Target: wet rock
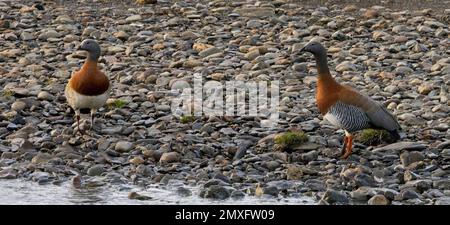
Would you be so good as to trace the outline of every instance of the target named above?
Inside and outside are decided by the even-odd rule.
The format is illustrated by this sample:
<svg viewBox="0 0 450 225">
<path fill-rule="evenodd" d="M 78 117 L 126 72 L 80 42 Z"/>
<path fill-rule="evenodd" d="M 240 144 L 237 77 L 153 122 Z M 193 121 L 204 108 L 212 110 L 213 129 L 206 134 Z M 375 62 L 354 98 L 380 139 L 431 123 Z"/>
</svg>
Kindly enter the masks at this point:
<svg viewBox="0 0 450 225">
<path fill-rule="evenodd" d="M 278 196 L 279 191 L 277 187 L 273 186 L 267 186 L 269 187 L 264 187 L 263 190 L 263 194 L 271 195 L 272 196 L 276 196 L 274 197 Z"/>
<path fill-rule="evenodd" d="M 224 187 L 223 186 L 215 185 L 211 185 L 205 190 L 204 190 L 200 193 L 200 197 L 206 198 L 210 198 L 222 200 L 226 199 L 230 197 L 230 191 Z"/>
<path fill-rule="evenodd" d="M 176 193 L 182 197 L 187 197 L 192 195 L 192 191 L 184 187 L 179 187 L 178 189 L 177 187 Z"/>
<path fill-rule="evenodd" d="M 79 175 L 75 175 L 77 176 L 73 176 L 71 179 L 72 185 L 76 188 L 81 188 L 82 182 L 82 177 Z"/>
<path fill-rule="evenodd" d="M 412 181 L 409 181 L 405 183 L 404 187 L 407 188 L 413 187 L 414 188 L 418 191 L 421 192 L 425 191 L 429 189 L 430 189 L 432 184 L 430 180 L 416 180 Z"/>
<path fill-rule="evenodd" d="M 310 190 L 315 191 L 324 191 L 326 190 L 326 186 L 324 182 L 320 180 L 316 179 L 310 179 L 305 182 L 305 186 L 309 188 Z"/>
<path fill-rule="evenodd" d="M 357 174 L 354 178 L 354 179 L 356 186 L 360 187 L 363 186 L 367 186 L 371 187 L 375 186 L 375 181 L 373 177 L 367 174 L 361 173 L 363 174 Z"/>
<path fill-rule="evenodd" d="M 450 205 L 450 197 L 442 197 L 440 198 L 435 201 L 435 205 Z"/>
<path fill-rule="evenodd" d="M 450 190 L 450 180 L 449 180 L 443 179 L 445 180 L 438 180 L 433 182 L 433 187 L 436 188 L 440 189 L 441 190 Z"/>
<path fill-rule="evenodd" d="M 226 186 L 229 185 L 230 182 L 226 182 L 220 179 L 214 178 L 215 179 L 211 179 L 204 183 L 203 187 L 206 187 L 204 188 L 214 185 Z"/>
<path fill-rule="evenodd" d="M 87 174 L 90 176 L 99 176 L 103 174 L 103 173 L 107 171 L 106 170 L 103 165 L 95 165 L 91 167 L 87 170 Z"/>
<path fill-rule="evenodd" d="M 0 179 L 15 179 L 19 176 L 18 175 L 17 171 L 11 168 L 7 169 L 4 169 L 0 171 Z"/>
<path fill-rule="evenodd" d="M 332 190 L 333 189 L 328 189 L 323 196 L 322 199 L 329 203 L 334 204 L 345 204 L 349 203 L 349 200 L 346 194 L 340 191 Z"/>
<path fill-rule="evenodd" d="M 130 192 L 128 196 L 129 199 L 138 200 L 144 201 L 147 200 L 151 200 L 152 198 L 152 197 L 140 194 L 136 192 Z"/>
<path fill-rule="evenodd" d="M 230 197 L 235 200 L 241 199 L 245 197 L 245 193 L 239 190 L 235 190 L 231 192 Z"/>
<path fill-rule="evenodd" d="M 370 197 L 375 195 L 376 193 L 376 191 L 372 189 L 374 188 L 366 187 L 362 186 L 355 190 L 350 193 L 351 198 L 358 201 L 367 201 Z"/>
<path fill-rule="evenodd" d="M 385 196 L 381 195 L 374 195 L 373 197 L 368 200 L 368 205 L 389 205 L 390 203 L 389 201 Z"/>
<path fill-rule="evenodd" d="M 402 200 L 415 199 L 420 198 L 420 195 L 414 191 L 409 189 L 405 189 L 407 190 L 403 190 L 400 194 Z"/>
</svg>

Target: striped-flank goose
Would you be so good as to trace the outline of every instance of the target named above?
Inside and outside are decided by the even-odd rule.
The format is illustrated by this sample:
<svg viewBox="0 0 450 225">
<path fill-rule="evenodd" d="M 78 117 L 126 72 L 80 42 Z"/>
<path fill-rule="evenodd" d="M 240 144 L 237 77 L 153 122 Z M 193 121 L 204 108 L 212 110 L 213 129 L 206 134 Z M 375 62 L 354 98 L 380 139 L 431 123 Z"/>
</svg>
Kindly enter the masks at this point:
<svg viewBox="0 0 450 225">
<path fill-rule="evenodd" d="M 330 73 L 327 62 L 327 51 L 319 42 L 309 42 L 302 50 L 313 54 L 315 58 L 318 75 L 316 94 L 316 102 L 319 110 L 323 117 L 332 124 L 344 130 L 345 134 L 342 150 L 342 158 L 346 159 L 351 155 L 353 142 L 353 133 L 357 131 L 369 128 L 385 129 L 390 133 L 395 140 L 400 139 L 400 134 L 401 128 L 399 124 L 392 114 L 390 114 L 384 106 L 376 102 L 369 97 L 362 94 L 350 87 L 337 83 Z"/>
<path fill-rule="evenodd" d="M 95 40 L 87 39 L 80 44 L 79 49 L 87 51 L 88 55 L 82 68 L 78 72 L 73 73 L 65 89 L 65 94 L 68 104 L 74 109 L 77 121 L 78 132 L 83 133 L 79 128 L 80 112 L 81 109 L 90 109 L 91 113 L 91 130 L 94 125 L 94 116 L 97 110 L 103 106 L 104 106 L 109 96 L 111 86 L 108 77 L 103 72 L 99 70 L 97 66 L 101 51 L 99 44 Z"/>
</svg>

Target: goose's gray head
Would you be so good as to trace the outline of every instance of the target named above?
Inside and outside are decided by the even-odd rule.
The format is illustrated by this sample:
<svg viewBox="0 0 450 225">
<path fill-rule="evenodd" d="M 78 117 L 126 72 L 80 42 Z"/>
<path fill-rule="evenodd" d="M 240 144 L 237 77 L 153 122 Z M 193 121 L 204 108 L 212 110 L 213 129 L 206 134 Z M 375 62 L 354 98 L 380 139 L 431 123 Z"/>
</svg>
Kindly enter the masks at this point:
<svg viewBox="0 0 450 225">
<path fill-rule="evenodd" d="M 99 58 L 101 51 L 100 45 L 94 40 L 90 39 L 83 40 L 79 47 L 80 50 L 84 50 L 88 52 L 89 54 L 89 58 L 92 59 L 96 60 Z"/>
<path fill-rule="evenodd" d="M 311 53 L 315 55 L 326 55 L 326 51 L 327 52 L 324 46 L 323 46 L 318 42 L 313 41 L 305 45 L 301 50 L 302 51 L 310 52 Z"/>
</svg>

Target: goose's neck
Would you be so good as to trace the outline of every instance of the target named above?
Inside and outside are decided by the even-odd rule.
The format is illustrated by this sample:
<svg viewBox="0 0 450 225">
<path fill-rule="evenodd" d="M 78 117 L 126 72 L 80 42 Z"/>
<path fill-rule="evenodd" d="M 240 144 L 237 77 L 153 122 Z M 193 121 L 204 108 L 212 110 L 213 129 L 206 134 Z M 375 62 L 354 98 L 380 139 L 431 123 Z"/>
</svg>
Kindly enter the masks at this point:
<svg viewBox="0 0 450 225">
<path fill-rule="evenodd" d="M 317 71 L 320 77 L 321 76 L 327 76 L 331 77 L 328 65 L 327 58 L 326 54 L 319 54 L 314 56 L 316 61 L 316 65 Z"/>
<path fill-rule="evenodd" d="M 85 61 L 84 66 L 83 64 L 83 69 L 90 70 L 96 70 L 97 68 L 97 60 L 93 60 L 88 57 Z"/>
</svg>

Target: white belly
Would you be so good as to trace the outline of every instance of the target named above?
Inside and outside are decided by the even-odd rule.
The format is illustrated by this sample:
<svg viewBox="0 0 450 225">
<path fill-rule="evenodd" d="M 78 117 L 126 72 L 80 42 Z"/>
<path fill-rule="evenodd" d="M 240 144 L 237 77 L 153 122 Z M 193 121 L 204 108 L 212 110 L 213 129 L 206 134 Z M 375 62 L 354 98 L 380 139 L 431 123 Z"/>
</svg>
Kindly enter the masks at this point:
<svg viewBox="0 0 450 225">
<path fill-rule="evenodd" d="M 65 91 L 65 95 L 67 99 L 68 104 L 74 109 L 82 109 L 87 108 L 94 109 L 98 109 L 105 105 L 106 102 L 109 97 L 111 86 L 111 84 L 109 88 L 106 92 L 100 95 L 94 96 L 89 96 L 80 94 L 75 91 L 68 85 L 66 85 Z"/>
<path fill-rule="evenodd" d="M 326 114 L 322 117 L 327 120 L 330 123 L 335 126 L 339 128 L 341 127 L 341 124 L 337 118 L 333 115 L 329 113 Z"/>
</svg>

